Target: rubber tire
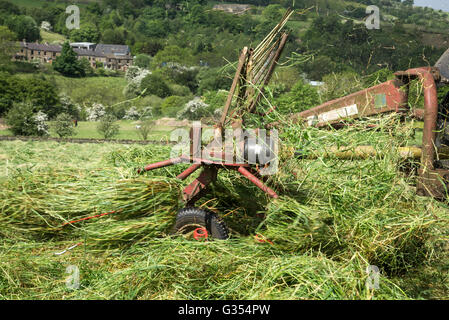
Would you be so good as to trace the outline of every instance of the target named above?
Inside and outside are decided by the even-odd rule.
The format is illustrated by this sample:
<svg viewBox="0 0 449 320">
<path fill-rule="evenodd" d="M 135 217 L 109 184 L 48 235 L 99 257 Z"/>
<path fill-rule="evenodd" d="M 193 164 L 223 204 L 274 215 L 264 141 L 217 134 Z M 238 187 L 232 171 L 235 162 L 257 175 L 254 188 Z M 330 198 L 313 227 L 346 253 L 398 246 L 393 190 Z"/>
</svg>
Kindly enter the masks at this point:
<svg viewBox="0 0 449 320">
<path fill-rule="evenodd" d="M 229 233 L 228 229 L 225 224 L 215 213 L 202 209 L 191 207 L 187 208 L 184 208 L 178 211 L 178 213 L 175 224 L 174 229 L 175 232 L 179 232 L 183 227 L 191 224 L 198 225 L 202 227 L 205 227 L 210 237 L 217 239 L 224 240 L 229 239 Z"/>
</svg>

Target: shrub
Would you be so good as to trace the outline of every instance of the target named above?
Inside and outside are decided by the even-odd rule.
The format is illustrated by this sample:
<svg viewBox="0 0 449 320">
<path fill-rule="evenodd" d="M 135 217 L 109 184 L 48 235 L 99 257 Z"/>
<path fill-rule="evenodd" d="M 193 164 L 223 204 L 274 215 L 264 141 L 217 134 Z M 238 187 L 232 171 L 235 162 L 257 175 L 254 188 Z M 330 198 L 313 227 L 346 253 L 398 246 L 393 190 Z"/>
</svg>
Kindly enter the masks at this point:
<svg viewBox="0 0 449 320">
<path fill-rule="evenodd" d="M 116 123 L 117 119 L 112 115 L 108 114 L 101 118 L 101 119 L 97 126 L 97 131 L 105 138 L 103 139 L 108 139 L 112 138 L 117 135 L 118 135 L 120 127 L 120 125 Z"/>
<path fill-rule="evenodd" d="M 140 90 L 142 91 L 146 89 L 145 95 L 155 95 L 159 97 L 163 98 L 167 97 L 171 95 L 171 90 L 162 77 L 156 74 L 149 74 L 141 81 L 141 85 Z"/>
<path fill-rule="evenodd" d="M 199 98 L 195 98 L 187 103 L 182 111 L 178 113 L 178 118 L 182 119 L 195 120 L 199 120 L 204 117 L 212 116 L 213 114 L 210 110 L 209 106 L 205 103 Z"/>
<path fill-rule="evenodd" d="M 279 113 L 287 114 L 304 111 L 314 106 L 318 105 L 320 101 L 318 93 L 316 89 L 312 86 L 303 82 L 303 80 L 299 80 L 293 87 L 291 91 L 285 94 L 281 95 L 277 102 Z"/>
<path fill-rule="evenodd" d="M 62 113 L 56 117 L 53 127 L 56 134 L 61 138 L 72 136 L 76 133 L 73 127 L 72 116 L 66 113 Z"/>
<path fill-rule="evenodd" d="M 43 136 L 48 135 L 47 115 L 40 111 L 38 113 L 34 113 L 34 108 L 31 103 L 15 103 L 13 107 L 9 110 L 6 116 L 6 122 L 9 126 L 14 135 L 33 136 Z"/>
<path fill-rule="evenodd" d="M 149 55 L 145 54 L 138 54 L 134 60 L 134 62 L 135 66 L 148 69 L 150 66 L 152 59 L 153 58 Z"/>
<path fill-rule="evenodd" d="M 177 113 L 182 109 L 187 100 L 185 97 L 174 96 L 170 96 L 163 101 L 161 108 L 162 114 L 169 117 L 176 117 Z"/>
<path fill-rule="evenodd" d="M 59 98 L 61 105 L 61 113 L 64 113 L 69 115 L 74 119 L 80 119 L 81 108 L 79 104 L 74 103 L 72 99 L 67 95 L 62 93 L 59 97 Z"/>
<path fill-rule="evenodd" d="M 147 140 L 149 135 L 149 134 L 154 126 L 154 121 L 148 120 L 144 120 L 139 124 L 137 128 L 139 136 L 143 139 L 141 140 Z"/>
<path fill-rule="evenodd" d="M 127 96 L 133 96 L 141 94 L 141 93 L 144 89 L 141 90 L 141 83 L 143 79 L 152 73 L 149 70 L 137 67 L 138 66 L 132 66 L 126 71 L 125 78 L 127 81 L 127 85 L 124 90 L 124 95 Z"/>
<path fill-rule="evenodd" d="M 137 109 L 135 109 L 137 108 L 133 106 L 125 112 L 125 117 L 124 115 L 123 119 L 128 120 L 138 120 L 141 116 L 141 115 Z"/>
<path fill-rule="evenodd" d="M 103 105 L 98 103 L 94 103 L 91 108 L 87 108 L 86 113 L 87 111 L 87 121 L 98 121 L 106 114 L 106 110 L 104 106 Z"/>
</svg>

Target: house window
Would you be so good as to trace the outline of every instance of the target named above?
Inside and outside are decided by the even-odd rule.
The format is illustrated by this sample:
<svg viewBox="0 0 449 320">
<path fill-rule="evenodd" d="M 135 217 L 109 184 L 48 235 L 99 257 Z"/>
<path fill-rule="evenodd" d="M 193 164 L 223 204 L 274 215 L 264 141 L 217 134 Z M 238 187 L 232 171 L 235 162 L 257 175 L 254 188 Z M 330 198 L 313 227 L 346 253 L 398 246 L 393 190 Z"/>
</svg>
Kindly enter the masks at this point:
<svg viewBox="0 0 449 320">
<path fill-rule="evenodd" d="M 31 50 L 31 54 L 34 55 L 34 50 Z"/>
</svg>

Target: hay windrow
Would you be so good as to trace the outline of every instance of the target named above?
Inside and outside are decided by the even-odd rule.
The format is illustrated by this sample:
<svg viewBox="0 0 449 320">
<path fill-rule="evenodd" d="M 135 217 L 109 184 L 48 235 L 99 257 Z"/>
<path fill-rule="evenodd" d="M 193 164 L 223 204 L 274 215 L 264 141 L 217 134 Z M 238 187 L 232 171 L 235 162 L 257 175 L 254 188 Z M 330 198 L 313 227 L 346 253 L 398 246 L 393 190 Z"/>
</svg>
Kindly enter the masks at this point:
<svg viewBox="0 0 449 320">
<path fill-rule="evenodd" d="M 216 212 L 226 221 L 232 232 L 231 240 L 223 242 L 195 243 L 170 234 L 178 207 L 180 192 L 194 177 L 182 183 L 174 178 L 188 165 L 173 166 L 138 175 L 136 170 L 146 164 L 167 159 L 171 148 L 151 146 L 120 146 L 84 147 L 81 151 L 69 144 L 61 146 L 53 142 L 0 142 L 8 161 L 0 175 L 0 297 L 12 299 L 23 297 L 35 298 L 162 299 L 388 299 L 433 297 L 449 297 L 449 282 L 444 275 L 447 269 L 448 207 L 444 203 L 416 196 L 414 188 L 416 163 L 401 158 L 395 151 L 398 147 L 415 144 L 414 130 L 400 122 L 398 116 L 392 115 L 358 123 L 341 130 L 329 128 L 322 130 L 291 124 L 287 118 L 280 133 L 281 149 L 279 171 L 265 182 L 281 195 L 280 199 L 272 200 L 238 173 L 222 170 L 210 191 L 197 205 Z M 325 152 L 336 145 L 350 149 L 369 144 L 380 151 L 378 156 L 362 160 L 342 161 Z M 78 265 L 81 270 L 81 289 L 74 291 L 66 289 L 64 283 L 66 265 Z M 371 264 L 381 270 L 380 290 L 371 290 L 366 287 L 367 269 Z M 111 211 L 116 213 L 60 227 L 65 223 Z M 298 150 L 318 157 L 297 159 L 291 153 Z M 60 256 L 53 255 L 76 243 L 83 244 Z M 421 280 L 420 272 L 431 275 L 430 280 Z M 261 243 L 254 238 L 255 234 L 270 241 Z M 377 125 L 376 130 L 367 130 L 363 124 Z"/>
</svg>

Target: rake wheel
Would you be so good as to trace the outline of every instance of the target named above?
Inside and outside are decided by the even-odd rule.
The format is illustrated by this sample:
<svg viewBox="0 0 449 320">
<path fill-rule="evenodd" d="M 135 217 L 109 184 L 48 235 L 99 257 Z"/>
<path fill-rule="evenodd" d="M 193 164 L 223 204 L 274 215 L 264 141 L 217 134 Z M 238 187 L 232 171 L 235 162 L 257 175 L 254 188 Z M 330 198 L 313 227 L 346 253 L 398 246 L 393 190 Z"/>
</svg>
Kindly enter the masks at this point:
<svg viewBox="0 0 449 320">
<path fill-rule="evenodd" d="M 195 233 L 195 229 L 196 230 L 204 228 L 207 230 L 207 235 L 211 237 L 216 239 L 225 240 L 229 238 L 229 233 L 228 229 L 225 224 L 215 213 L 202 209 L 191 207 L 179 210 L 174 228 L 174 231 L 179 234 L 189 235 Z"/>
</svg>

